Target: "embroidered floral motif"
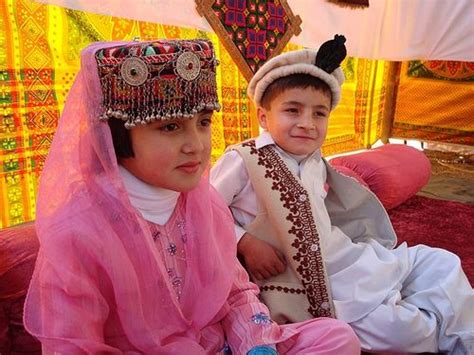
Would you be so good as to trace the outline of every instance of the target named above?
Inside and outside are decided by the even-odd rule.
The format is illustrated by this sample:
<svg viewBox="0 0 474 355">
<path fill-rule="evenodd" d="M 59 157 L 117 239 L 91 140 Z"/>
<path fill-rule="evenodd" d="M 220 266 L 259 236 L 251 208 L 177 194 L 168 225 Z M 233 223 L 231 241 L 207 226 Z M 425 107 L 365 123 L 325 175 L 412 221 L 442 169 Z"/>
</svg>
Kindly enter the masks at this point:
<svg viewBox="0 0 474 355">
<path fill-rule="evenodd" d="M 271 323 L 272 322 L 269 316 L 266 314 L 262 312 L 260 312 L 255 314 L 251 317 L 251 321 L 258 325 L 267 325 Z"/>
<path fill-rule="evenodd" d="M 185 222 L 184 220 L 180 220 L 177 222 L 177 226 L 180 232 L 181 238 L 184 244 L 185 243 L 187 242 L 187 237 L 185 229 Z"/>
<path fill-rule="evenodd" d="M 155 230 L 152 235 L 154 241 L 155 241 L 159 238 L 161 237 L 161 232 L 157 230 Z"/>
<path fill-rule="evenodd" d="M 252 155 L 257 155 L 257 164 L 266 168 L 264 177 L 272 181 L 271 189 L 280 192 L 280 200 L 284 208 L 289 212 L 286 219 L 293 224 L 288 233 L 295 237 L 292 245 L 297 251 L 293 258 L 299 265 L 296 270 L 299 274 L 310 305 L 308 312 L 315 317 L 334 317 L 330 306 L 331 302 L 325 276 L 325 270 L 320 248 L 320 239 L 312 213 L 309 197 L 305 188 L 298 182 L 279 156 L 271 146 L 265 146 L 257 150 L 254 139 L 243 143 L 242 147 L 247 147 Z"/>
<path fill-rule="evenodd" d="M 174 268 L 167 268 L 167 270 L 168 276 L 172 285 L 175 290 L 176 296 L 178 300 L 179 300 L 181 296 L 182 290 L 183 279 L 179 276 Z"/>
<path fill-rule="evenodd" d="M 167 250 L 170 255 L 173 256 L 176 254 L 177 250 L 177 248 L 175 244 L 171 242 L 168 247 Z"/>
</svg>

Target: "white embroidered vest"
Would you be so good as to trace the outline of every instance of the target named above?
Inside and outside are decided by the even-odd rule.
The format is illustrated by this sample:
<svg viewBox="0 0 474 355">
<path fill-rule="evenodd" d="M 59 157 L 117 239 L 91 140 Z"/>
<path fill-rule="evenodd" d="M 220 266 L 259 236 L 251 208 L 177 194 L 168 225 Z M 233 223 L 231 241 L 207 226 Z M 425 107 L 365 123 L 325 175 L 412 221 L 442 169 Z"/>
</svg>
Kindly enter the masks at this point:
<svg viewBox="0 0 474 355">
<path fill-rule="evenodd" d="M 330 288 L 324 264 L 317 227 L 313 216 L 308 192 L 301 184 L 299 178 L 292 173 L 271 146 L 266 146 L 256 150 L 255 141 L 251 140 L 230 148 L 239 152 L 246 166 L 250 180 L 256 193 L 259 207 L 255 220 L 244 227 L 249 233 L 271 244 L 284 253 L 287 261 L 287 268 L 283 274 L 261 281 L 257 281 L 261 291 L 261 298 L 270 310 L 273 319 L 280 324 L 297 322 L 316 317 L 335 317 L 331 296 Z"/>
</svg>

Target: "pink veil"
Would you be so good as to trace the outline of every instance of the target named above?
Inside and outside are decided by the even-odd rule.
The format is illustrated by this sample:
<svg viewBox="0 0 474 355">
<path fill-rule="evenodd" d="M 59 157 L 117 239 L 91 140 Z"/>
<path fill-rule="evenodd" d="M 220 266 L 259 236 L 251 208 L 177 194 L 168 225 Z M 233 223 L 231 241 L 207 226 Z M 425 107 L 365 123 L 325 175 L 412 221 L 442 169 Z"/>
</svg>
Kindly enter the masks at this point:
<svg viewBox="0 0 474 355">
<path fill-rule="evenodd" d="M 106 351 L 114 353 L 113 349 L 101 343 L 107 332 L 103 325 L 113 307 L 126 337 L 139 352 L 164 354 L 203 353 L 199 343 L 199 331 L 210 323 L 226 302 L 235 275 L 232 261 L 236 254 L 231 215 L 204 177 L 197 188 L 186 194 L 187 272 L 180 306 L 177 300 L 145 222 L 132 207 L 119 175 L 111 137 L 107 123 L 99 120 L 102 97 L 95 56 L 97 49 L 124 44 L 106 42 L 92 44 L 83 51 L 81 69 L 70 92 L 42 175 L 38 197 L 36 227 L 40 242 L 40 251 L 26 302 L 24 319 L 27 330 L 42 341 L 44 348 L 66 353 L 76 347 L 95 353 Z"/>
</svg>

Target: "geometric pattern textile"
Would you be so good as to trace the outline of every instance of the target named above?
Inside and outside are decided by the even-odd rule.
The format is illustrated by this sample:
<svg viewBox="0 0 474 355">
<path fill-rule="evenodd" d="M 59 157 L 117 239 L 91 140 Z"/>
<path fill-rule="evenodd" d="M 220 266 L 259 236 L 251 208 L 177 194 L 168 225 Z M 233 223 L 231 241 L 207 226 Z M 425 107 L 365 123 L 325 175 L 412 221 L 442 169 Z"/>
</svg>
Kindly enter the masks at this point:
<svg viewBox="0 0 474 355">
<path fill-rule="evenodd" d="M 246 79 L 250 81 L 254 73 L 268 60 L 280 53 L 293 35 L 298 35 L 301 31 L 300 27 L 301 21 L 300 16 L 294 16 L 286 0 L 196 0 L 197 10 L 201 16 L 205 17 L 228 51 Z"/>
<path fill-rule="evenodd" d="M 414 77 L 451 81 L 474 82 L 474 62 L 448 61 L 434 60 L 432 61 L 408 61 L 407 77 Z"/>
<path fill-rule="evenodd" d="M 34 220 L 36 192 L 41 172 L 68 92 L 79 69 L 80 50 L 93 41 L 132 39 L 137 36 L 142 39 L 171 38 L 189 39 L 202 38 L 212 40 L 220 64 L 217 68 L 218 93 L 223 109 L 214 116 L 212 128 L 212 161 L 216 160 L 222 153 L 227 145 L 236 143 L 254 136 L 258 133 L 257 123 L 251 120 L 252 110 L 246 96 L 247 82 L 239 72 L 232 59 L 215 34 L 197 30 L 129 20 L 71 10 L 49 5 L 44 5 L 28 0 L 0 0 L 0 39 L 3 45 L 0 49 L 0 98 L 1 102 L 0 121 L 0 228 Z"/>
<path fill-rule="evenodd" d="M 393 137 L 415 139 L 426 141 L 436 141 L 474 146 L 474 62 L 434 61 L 402 62 L 399 81 L 394 118 L 390 135 Z"/>
<path fill-rule="evenodd" d="M 81 49 L 94 41 L 132 39 L 139 36 L 143 40 L 161 38 L 195 39 L 200 38 L 211 40 L 220 63 L 216 71 L 219 99 L 223 108 L 214 117 L 212 127 L 212 163 L 216 160 L 228 146 L 258 135 L 258 125 L 253 105 L 246 97 L 247 81 L 237 67 L 233 58 L 216 34 L 195 29 L 129 20 L 40 4 L 29 0 L 0 0 L 0 54 L 0 228 L 34 220 L 36 193 L 41 171 L 48 153 L 66 97 L 78 70 Z M 386 75 L 388 62 L 352 58 L 348 58 L 341 64 L 347 79 L 342 88 L 342 101 L 331 116 L 327 141 L 323 149 L 325 155 L 369 147 L 378 138 L 383 114 L 386 88 L 383 79 Z M 301 47 L 288 43 L 283 51 L 301 49 Z"/>
<path fill-rule="evenodd" d="M 390 82 L 388 78 L 390 71 L 391 62 L 380 60 L 372 60 L 349 57 L 343 61 L 341 66 L 344 72 L 346 80 L 342 87 L 341 100 L 338 106 L 331 114 L 329 121 L 328 136 L 322 149 L 324 156 L 359 149 L 368 148 L 381 137 L 383 122 L 387 103 L 390 99 L 387 95 L 387 86 Z"/>
</svg>

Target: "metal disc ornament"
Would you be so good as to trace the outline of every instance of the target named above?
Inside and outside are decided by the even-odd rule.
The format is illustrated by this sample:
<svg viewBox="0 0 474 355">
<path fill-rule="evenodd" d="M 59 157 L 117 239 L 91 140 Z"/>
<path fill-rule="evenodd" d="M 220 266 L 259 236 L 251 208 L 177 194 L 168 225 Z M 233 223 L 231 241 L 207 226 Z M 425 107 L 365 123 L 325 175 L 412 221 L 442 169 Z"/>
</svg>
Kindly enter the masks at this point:
<svg viewBox="0 0 474 355">
<path fill-rule="evenodd" d="M 139 86 L 143 84 L 147 80 L 149 73 L 148 67 L 144 61 L 139 58 L 135 57 L 131 57 L 124 60 L 121 66 L 120 72 L 123 80 L 128 84 L 134 86 Z"/>
<path fill-rule="evenodd" d="M 182 78 L 188 81 L 191 81 L 198 77 L 201 67 L 200 61 L 199 57 L 195 54 L 191 52 L 184 52 L 178 57 L 176 65 L 176 70 L 178 75 Z"/>
</svg>

